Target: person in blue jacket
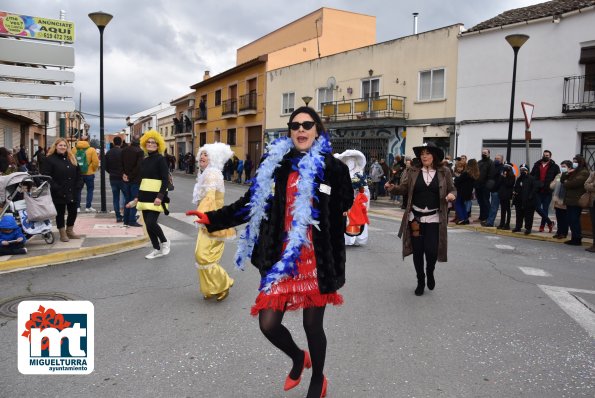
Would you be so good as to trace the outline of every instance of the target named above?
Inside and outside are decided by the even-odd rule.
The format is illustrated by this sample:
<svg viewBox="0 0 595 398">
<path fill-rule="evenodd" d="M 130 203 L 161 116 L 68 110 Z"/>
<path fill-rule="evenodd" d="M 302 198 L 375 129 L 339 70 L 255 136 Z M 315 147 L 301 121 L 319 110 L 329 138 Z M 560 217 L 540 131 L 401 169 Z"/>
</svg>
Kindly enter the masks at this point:
<svg viewBox="0 0 595 398">
<path fill-rule="evenodd" d="M 24 246 L 26 239 L 21 229 L 17 224 L 12 214 L 5 214 L 0 220 L 0 255 L 26 254 L 27 250 Z"/>
</svg>

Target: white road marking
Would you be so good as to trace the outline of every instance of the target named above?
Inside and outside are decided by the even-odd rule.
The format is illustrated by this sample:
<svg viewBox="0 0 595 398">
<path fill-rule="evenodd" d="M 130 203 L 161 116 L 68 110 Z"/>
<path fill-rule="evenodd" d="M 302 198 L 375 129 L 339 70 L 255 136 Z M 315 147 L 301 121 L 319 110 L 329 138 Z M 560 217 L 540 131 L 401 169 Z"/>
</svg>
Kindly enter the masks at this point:
<svg viewBox="0 0 595 398">
<path fill-rule="evenodd" d="M 529 267 L 518 267 L 524 274 L 532 276 L 551 277 L 552 275 L 548 272 L 541 269 Z"/>
<path fill-rule="evenodd" d="M 194 216 L 188 216 L 184 213 L 170 213 L 168 216 L 191 225 L 195 225 L 193 221 L 197 218 Z"/>
<path fill-rule="evenodd" d="M 502 250 L 514 250 L 515 248 L 514 246 L 506 245 L 504 245 L 496 244 L 495 247 Z M 522 268 L 521 266 L 520 268 Z"/>
<path fill-rule="evenodd" d="M 369 225 L 368 226 L 369 231 L 384 231 L 383 229 L 375 227 L 373 227 Z"/>
<path fill-rule="evenodd" d="M 595 291 L 560 287 L 542 285 L 538 285 L 548 296 L 582 327 L 586 330 L 591 337 L 595 340 L 595 313 L 578 298 L 571 294 L 571 292 L 579 293 L 594 294 L 595 296 Z"/>
<path fill-rule="evenodd" d="M 196 235 L 194 236 L 190 236 L 173 229 L 162 224 L 158 224 L 160 225 L 167 240 L 175 241 L 186 240 L 192 240 L 196 239 Z"/>
</svg>

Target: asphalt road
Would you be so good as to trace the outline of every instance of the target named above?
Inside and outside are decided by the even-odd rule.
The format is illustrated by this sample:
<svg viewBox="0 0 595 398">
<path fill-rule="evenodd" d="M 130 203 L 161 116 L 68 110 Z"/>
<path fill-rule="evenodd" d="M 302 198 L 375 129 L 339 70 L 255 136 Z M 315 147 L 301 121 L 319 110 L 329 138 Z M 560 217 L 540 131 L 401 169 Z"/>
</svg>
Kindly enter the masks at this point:
<svg viewBox="0 0 595 398">
<path fill-rule="evenodd" d="M 327 307 L 325 322 L 328 344 L 326 374 L 329 380 L 329 397 L 595 397 L 595 257 L 581 249 L 553 243 L 475 233 L 459 229 L 449 229 L 449 262 L 436 266 L 437 289 L 417 298 L 413 293 L 416 282 L 411 258 L 401 259 L 401 241 L 395 236 L 400 223 L 388 218 L 372 217 L 369 245 L 348 248 L 347 283 L 341 291 L 346 303 L 341 307 Z M 88 396 L 92 397 L 304 397 L 310 375 L 306 371 L 301 386 L 284 393 L 282 385 L 291 363 L 260 334 L 257 321 L 248 314 L 257 292 L 259 274 L 250 266 L 242 273 L 231 266 L 236 243 L 227 244 L 222 263 L 236 281 L 229 298 L 220 303 L 201 299 L 193 256 L 196 230 L 181 213 L 191 208 L 192 178 L 177 177 L 171 208 L 173 217 L 159 217 L 173 243 L 170 256 L 150 261 L 143 258 L 149 248 L 108 257 L 0 275 L 0 301 L 19 296 L 53 292 L 92 302 L 95 307 L 95 371 L 87 376 L 57 376 L 21 375 L 17 368 L 17 319 L 0 315 L 0 397 Z M 307 347 L 299 313 L 288 313 L 284 321 L 301 347 Z M 246 188 L 230 183 L 226 196 L 228 201 L 238 197 Z"/>
</svg>

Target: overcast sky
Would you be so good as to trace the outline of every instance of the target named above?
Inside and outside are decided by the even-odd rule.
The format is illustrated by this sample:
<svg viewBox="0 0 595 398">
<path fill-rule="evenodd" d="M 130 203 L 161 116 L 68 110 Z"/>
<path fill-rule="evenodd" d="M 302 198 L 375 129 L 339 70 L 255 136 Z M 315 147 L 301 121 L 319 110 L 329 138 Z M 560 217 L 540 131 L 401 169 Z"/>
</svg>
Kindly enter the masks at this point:
<svg viewBox="0 0 595 398">
<path fill-rule="evenodd" d="M 99 115 L 99 31 L 88 17 L 89 12 L 104 11 L 115 16 L 104 31 L 104 96 L 106 133 L 118 132 L 125 127 L 125 117 L 156 105 L 160 102 L 168 102 L 190 92 L 190 86 L 202 80 L 203 72 L 208 69 L 213 76 L 235 66 L 236 49 L 323 6 L 376 16 L 377 43 L 412 34 L 412 12 L 419 12 L 418 31 L 422 32 L 462 22 L 467 28 L 508 10 L 542 2 L 537 0 L 331 0 L 324 2 L 310 0 L 295 1 L 279 0 L 161 0 L 86 0 L 3 0 L 0 4 L 0 11 L 59 20 L 60 10 L 66 10 L 66 20 L 75 22 L 75 99 L 78 110 L 79 94 L 82 93 L 82 110 L 91 126 L 91 135 L 99 135 Z"/>
</svg>

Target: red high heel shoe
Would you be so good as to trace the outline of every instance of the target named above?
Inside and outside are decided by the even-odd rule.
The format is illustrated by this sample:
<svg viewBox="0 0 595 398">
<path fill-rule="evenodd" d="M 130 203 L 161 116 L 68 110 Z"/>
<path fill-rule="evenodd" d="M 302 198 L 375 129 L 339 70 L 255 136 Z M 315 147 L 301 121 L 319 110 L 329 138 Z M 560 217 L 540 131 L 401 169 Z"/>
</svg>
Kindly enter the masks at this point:
<svg viewBox="0 0 595 398">
<path fill-rule="evenodd" d="M 286 378 L 284 386 L 284 390 L 287 391 L 296 387 L 301 381 L 301 379 L 304 368 L 311 368 L 312 365 L 310 356 L 308 351 L 303 351 L 304 353 L 304 360 L 302 368 L 300 375 L 297 380 L 292 379 L 289 375 Z M 323 390 L 324 392 L 324 387 Z"/>
<path fill-rule="evenodd" d="M 321 398 L 322 398 L 326 397 L 327 393 L 327 388 L 328 384 L 327 380 L 325 376 L 322 377 L 324 377 L 323 382 L 323 386 L 321 394 Z"/>
</svg>

